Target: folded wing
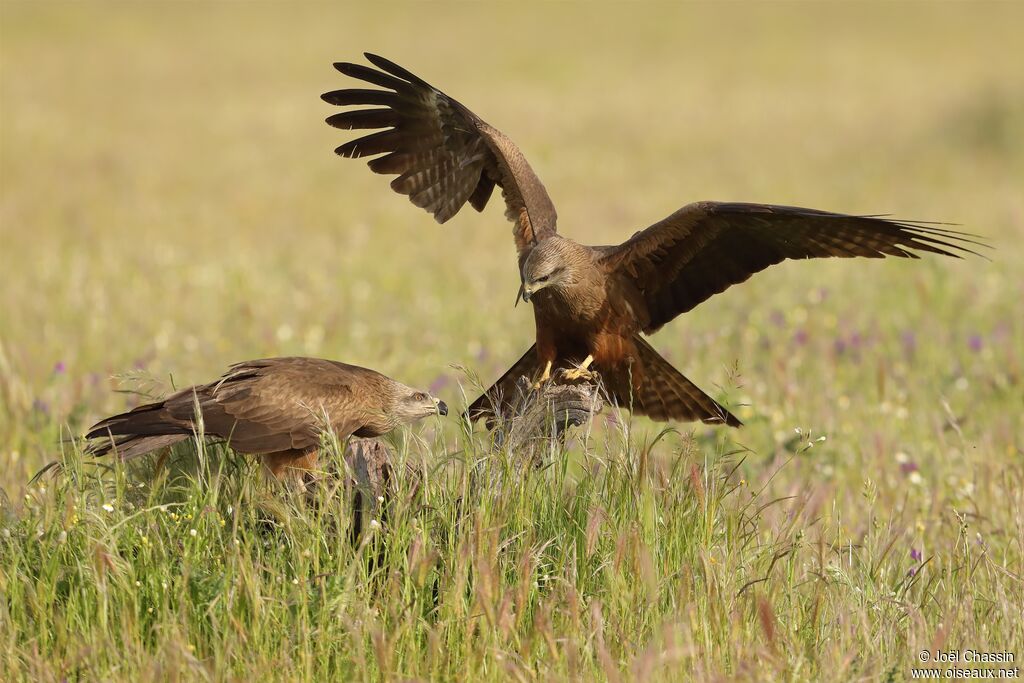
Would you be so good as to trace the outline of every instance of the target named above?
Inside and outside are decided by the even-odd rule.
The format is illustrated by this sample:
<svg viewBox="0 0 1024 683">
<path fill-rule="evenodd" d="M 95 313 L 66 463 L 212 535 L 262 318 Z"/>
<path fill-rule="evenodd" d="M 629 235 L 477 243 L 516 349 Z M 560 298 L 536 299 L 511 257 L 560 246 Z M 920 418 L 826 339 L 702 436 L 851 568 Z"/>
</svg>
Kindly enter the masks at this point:
<svg viewBox="0 0 1024 683">
<path fill-rule="evenodd" d="M 186 437 L 198 431 L 195 418 L 198 411 L 202 418 L 204 435 L 223 439 L 238 451 L 254 454 L 307 449 L 318 446 L 322 432 L 329 428 L 344 438 L 378 416 L 387 378 L 372 371 L 331 361 L 306 358 L 276 358 L 237 363 L 216 382 L 184 389 L 159 402 L 145 405 L 97 423 L 87 432 L 86 439 L 100 439 L 90 447 L 90 452 L 100 455 L 114 448 L 123 452 L 135 439 L 144 438 L 158 444 L 163 442 L 152 437 Z M 148 445 L 128 452 L 140 455 L 156 446 Z"/>
</svg>

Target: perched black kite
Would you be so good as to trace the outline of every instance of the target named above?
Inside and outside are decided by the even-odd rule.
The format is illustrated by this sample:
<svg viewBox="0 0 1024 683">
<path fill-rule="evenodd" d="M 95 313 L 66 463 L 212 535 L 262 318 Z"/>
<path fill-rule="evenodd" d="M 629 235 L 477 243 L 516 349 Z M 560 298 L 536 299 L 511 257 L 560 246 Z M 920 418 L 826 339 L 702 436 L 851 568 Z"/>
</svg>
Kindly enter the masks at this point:
<svg viewBox="0 0 1024 683">
<path fill-rule="evenodd" d="M 233 365 L 218 381 L 179 390 L 168 398 L 98 422 L 85 436 L 93 440 L 87 451 L 98 456 L 113 451 L 122 459 L 133 458 L 187 439 L 197 432 L 195 418 L 198 408 L 206 436 L 223 440 L 236 451 L 260 456 L 272 474 L 279 478 L 290 472 L 315 469 L 322 433 L 329 429 L 340 438 L 380 436 L 400 426 L 434 414 L 447 415 L 447 406 L 437 399 L 372 370 L 335 361 L 311 358 L 294 357 L 247 361 Z"/>
<path fill-rule="evenodd" d="M 591 364 L 599 370 L 611 398 L 620 405 L 658 420 L 721 422 L 738 427 L 740 421 L 671 366 L 642 338 L 710 297 L 782 260 L 827 257 L 917 257 L 915 251 L 955 256 L 971 241 L 963 234 L 920 223 L 840 214 L 794 207 L 739 203 L 699 202 L 688 205 L 617 246 L 585 246 L 556 233 L 556 212 L 550 197 L 517 146 L 461 104 L 390 60 L 366 53 L 375 68 L 351 63 L 334 64 L 341 73 L 378 87 L 371 89 L 342 89 L 321 96 L 332 105 L 371 107 L 334 114 L 326 122 L 341 129 L 385 129 L 339 146 L 335 152 L 346 157 L 377 156 L 367 163 L 374 172 L 399 175 L 390 185 L 444 224 L 468 202 L 479 211 L 484 208 L 496 184 L 501 188 L 518 252 L 522 298 L 534 304 L 537 342 L 509 371 L 467 409 L 472 418 L 485 416 L 511 398 L 518 376 L 549 378 L 552 367 L 579 366 L 570 372 L 585 376 Z"/>
</svg>

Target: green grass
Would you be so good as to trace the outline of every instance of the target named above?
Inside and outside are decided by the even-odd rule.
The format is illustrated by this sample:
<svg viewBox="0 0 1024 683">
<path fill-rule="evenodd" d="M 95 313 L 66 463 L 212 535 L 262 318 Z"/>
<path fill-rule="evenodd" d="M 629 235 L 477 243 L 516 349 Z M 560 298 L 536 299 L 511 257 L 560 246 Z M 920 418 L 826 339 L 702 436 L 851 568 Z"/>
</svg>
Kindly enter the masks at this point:
<svg viewBox="0 0 1024 683">
<path fill-rule="evenodd" d="M 810 5 L 485 7 L 429 4 L 376 9 L 266 4 L 0 4 L 0 342 L 0 680 L 676 679 L 902 680 L 924 648 L 1024 651 L 1024 375 L 1024 247 L 1024 100 L 1017 32 L 1024 16 L 1017 5 Z M 462 101 L 521 145 L 558 205 L 561 232 L 591 244 L 618 241 L 694 199 L 762 201 L 959 223 L 996 245 L 991 259 L 784 264 L 726 292 L 654 336 L 652 342 L 699 385 L 736 407 L 748 426 L 738 431 L 600 417 L 542 470 L 524 472 L 481 433 L 465 434 L 454 420 L 432 420 L 398 436 L 400 458 L 420 474 L 402 479 L 388 519 L 359 546 L 348 543 L 350 491 L 323 488 L 316 506 L 267 485 L 254 462 L 213 448 L 181 447 L 166 469 L 149 460 L 129 469 L 87 459 L 62 439 L 140 399 L 111 389 L 160 390 L 209 379 L 235 360 L 272 355 L 319 355 L 373 367 L 412 385 L 435 386 L 454 411 L 475 395 L 471 375 L 491 381 L 529 346 L 532 313 L 511 305 L 518 283 L 510 230 L 496 207 L 437 226 L 359 164 L 330 154 L 345 137 L 321 122 L 331 111 L 316 96 L 343 83 L 329 64 L 367 49 L 395 58 Z M 28 486 L 30 475 L 55 457 L 67 463 L 66 475 Z M 500 488 L 472 476 L 479 464 L 508 470 Z"/>
</svg>

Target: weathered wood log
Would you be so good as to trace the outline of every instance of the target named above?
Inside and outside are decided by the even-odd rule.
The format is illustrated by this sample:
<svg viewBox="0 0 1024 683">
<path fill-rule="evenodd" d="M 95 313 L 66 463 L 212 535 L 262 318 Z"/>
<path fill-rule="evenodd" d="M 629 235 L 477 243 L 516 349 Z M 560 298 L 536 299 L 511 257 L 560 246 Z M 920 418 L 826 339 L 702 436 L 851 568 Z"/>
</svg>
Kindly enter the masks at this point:
<svg viewBox="0 0 1024 683">
<path fill-rule="evenodd" d="M 353 518 L 350 538 L 357 540 L 373 520 L 383 522 L 386 518 L 388 505 L 393 501 L 397 489 L 395 471 L 396 465 L 393 451 L 387 442 L 379 438 L 361 438 L 353 437 L 348 440 L 343 456 L 353 495 Z"/>
<path fill-rule="evenodd" d="M 552 446 L 552 439 L 559 444 L 563 443 L 570 427 L 582 426 L 603 410 L 604 402 L 596 381 L 567 379 L 561 370 L 538 390 L 524 376 L 517 382 L 518 400 L 514 402 L 511 415 L 504 416 L 500 424 L 496 425 L 496 443 L 510 452 L 526 456 L 535 467 L 542 465 L 543 454 Z"/>
<path fill-rule="evenodd" d="M 494 445 L 509 457 L 509 461 L 495 458 L 485 458 L 478 461 L 473 476 L 476 482 L 492 491 L 500 490 L 507 472 L 522 472 L 529 468 L 539 468 L 549 463 L 552 456 L 564 443 L 570 427 L 584 425 L 603 410 L 604 402 L 597 379 L 568 379 L 563 371 L 558 371 L 551 380 L 537 389 L 527 377 L 520 378 L 517 384 L 517 396 L 508 412 L 491 421 L 488 426 L 494 431 Z"/>
<path fill-rule="evenodd" d="M 372 496 L 374 500 L 383 495 L 392 487 L 393 454 L 389 445 L 378 438 L 360 438 L 354 437 L 349 439 L 344 452 L 344 458 L 348 471 L 352 478 L 352 483 L 357 490 Z"/>
</svg>

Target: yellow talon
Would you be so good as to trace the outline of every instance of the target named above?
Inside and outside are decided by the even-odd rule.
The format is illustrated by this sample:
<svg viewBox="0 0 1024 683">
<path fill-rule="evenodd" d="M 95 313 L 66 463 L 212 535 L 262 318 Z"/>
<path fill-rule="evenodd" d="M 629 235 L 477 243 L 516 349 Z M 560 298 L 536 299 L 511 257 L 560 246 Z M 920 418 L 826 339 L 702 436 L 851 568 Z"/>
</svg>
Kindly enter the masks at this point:
<svg viewBox="0 0 1024 683">
<path fill-rule="evenodd" d="M 546 364 L 544 371 L 539 379 L 533 385 L 533 390 L 539 390 L 543 384 L 550 380 L 551 378 L 552 361 L 548 360 Z"/>
<path fill-rule="evenodd" d="M 596 374 L 588 369 L 594 360 L 593 355 L 588 355 L 584 361 L 576 368 L 565 370 L 563 375 L 565 379 L 574 380 L 584 379 L 590 381 L 596 379 Z"/>
</svg>

